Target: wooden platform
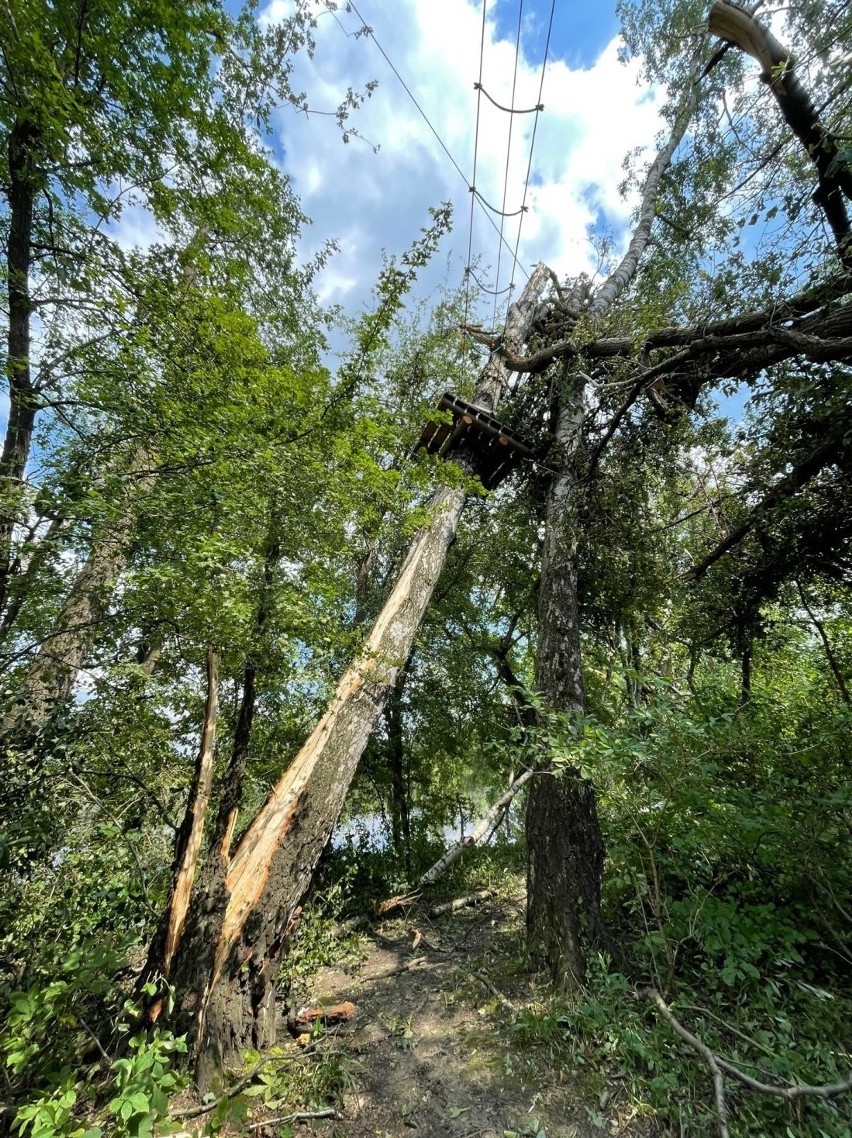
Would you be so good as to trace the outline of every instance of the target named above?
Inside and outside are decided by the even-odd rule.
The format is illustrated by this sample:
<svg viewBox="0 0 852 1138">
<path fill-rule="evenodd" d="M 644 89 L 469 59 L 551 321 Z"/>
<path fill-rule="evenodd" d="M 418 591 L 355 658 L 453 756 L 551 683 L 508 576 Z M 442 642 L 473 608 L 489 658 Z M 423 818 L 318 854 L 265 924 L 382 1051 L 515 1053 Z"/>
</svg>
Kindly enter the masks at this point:
<svg viewBox="0 0 852 1138">
<path fill-rule="evenodd" d="M 471 456 L 477 474 L 486 490 L 493 490 L 526 459 L 532 458 L 534 453 L 530 444 L 518 433 L 502 424 L 486 411 L 446 392 L 440 400 L 437 410 L 452 412 L 452 423 L 427 422 L 414 451 L 424 448 L 428 453 L 446 457 L 452 452 Z"/>
</svg>

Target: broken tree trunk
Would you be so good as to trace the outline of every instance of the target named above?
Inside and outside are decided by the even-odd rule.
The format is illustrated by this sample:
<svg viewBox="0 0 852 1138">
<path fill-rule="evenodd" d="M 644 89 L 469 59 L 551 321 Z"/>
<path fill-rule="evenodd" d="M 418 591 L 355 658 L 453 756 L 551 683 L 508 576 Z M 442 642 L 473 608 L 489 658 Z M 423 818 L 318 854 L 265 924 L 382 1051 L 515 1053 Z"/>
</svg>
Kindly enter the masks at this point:
<svg viewBox="0 0 852 1138">
<path fill-rule="evenodd" d="M 709 12 L 708 25 L 710 31 L 758 61 L 762 68 L 761 78 L 769 85 L 787 123 L 801 143 L 818 171 L 818 187 L 813 198 L 823 211 L 834 235 L 840 260 L 847 270 L 852 270 L 852 231 L 846 202 L 852 199 L 852 166 L 839 138 L 823 126 L 811 98 L 799 79 L 791 52 L 750 12 L 728 1 L 714 0 Z"/>
<path fill-rule="evenodd" d="M 465 501 L 463 489 L 441 487 L 431 497 L 429 523 L 417 533 L 396 582 L 355 662 L 343 674 L 328 709 L 254 818 L 229 861 L 197 887 L 171 977 L 176 989 L 177 1030 L 188 1033 L 200 1085 L 210 1085 L 220 1068 L 249 1047 L 263 1049 L 276 1038 L 275 977 L 290 926 L 339 815 L 358 762 L 406 660 L 441 571 Z M 549 275 L 545 266 L 538 266 L 508 316 L 505 338 L 513 345 L 523 344 Z M 474 398 L 476 404 L 493 413 L 507 383 L 508 371 L 494 353 L 483 370 Z"/>
<path fill-rule="evenodd" d="M 219 701 L 218 656 L 210 647 L 206 660 L 207 691 L 199 750 L 184 819 L 176 838 L 170 895 L 160 928 L 151 945 L 145 973 L 158 972 L 164 977 L 169 977 L 172 960 L 182 937 L 201 850 L 205 823 L 213 782 L 215 741 Z M 150 1022 L 156 1022 L 162 1010 L 162 998 L 158 997 L 146 1013 Z"/>
</svg>

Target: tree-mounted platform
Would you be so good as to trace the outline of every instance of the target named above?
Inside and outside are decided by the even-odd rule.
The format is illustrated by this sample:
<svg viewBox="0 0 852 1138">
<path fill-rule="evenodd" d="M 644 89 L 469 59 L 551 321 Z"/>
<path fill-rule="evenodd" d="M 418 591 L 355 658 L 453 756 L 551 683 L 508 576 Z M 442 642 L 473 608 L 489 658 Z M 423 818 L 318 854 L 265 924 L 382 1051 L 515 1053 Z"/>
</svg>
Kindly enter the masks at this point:
<svg viewBox="0 0 852 1138">
<path fill-rule="evenodd" d="M 486 411 L 446 392 L 441 398 L 437 410 L 450 412 L 453 416 L 451 424 L 427 421 L 414 452 L 422 448 L 429 453 L 444 457 L 452 451 L 471 457 L 477 475 L 487 490 L 493 490 L 524 461 L 533 457 L 534 451 L 530 443 L 515 431 L 499 422 Z"/>
</svg>

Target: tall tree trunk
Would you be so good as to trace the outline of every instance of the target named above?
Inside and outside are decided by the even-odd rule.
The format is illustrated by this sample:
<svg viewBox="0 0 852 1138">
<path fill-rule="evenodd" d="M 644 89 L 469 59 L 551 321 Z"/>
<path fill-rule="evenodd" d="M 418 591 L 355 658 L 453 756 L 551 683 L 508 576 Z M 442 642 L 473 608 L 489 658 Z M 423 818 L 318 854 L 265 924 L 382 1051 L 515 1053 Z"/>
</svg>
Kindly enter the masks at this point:
<svg viewBox="0 0 852 1138">
<path fill-rule="evenodd" d="M 276 1040 L 276 971 L 292 925 L 319 858 L 335 826 L 360 757 L 406 661 L 452 542 L 465 499 L 462 489 L 438 488 L 430 502 L 430 522 L 417 533 L 395 584 L 357 658 L 343 675 L 328 709 L 249 826 L 227 864 L 198 883 L 171 976 L 176 989 L 176 1028 L 188 1034 L 201 1086 L 215 1082 L 218 1071 L 248 1047 L 265 1048 Z M 539 297 L 549 279 L 546 267 L 538 266 L 510 314 L 506 336 L 516 346 L 524 343 Z M 491 412 L 497 407 L 509 375 L 497 356 L 493 354 L 482 374 L 473 400 Z M 464 465 L 462 453 L 453 456 Z"/>
<path fill-rule="evenodd" d="M 98 539 L 73 583 L 53 631 L 41 646 L 26 672 L 17 702 L 4 718 L 0 730 L 0 738 L 13 738 L 17 746 L 29 747 L 57 709 L 68 702 L 96 634 L 116 579 L 125 564 L 127 553 L 124 526 Z"/>
<path fill-rule="evenodd" d="M 36 394 L 32 380 L 30 353 L 32 303 L 29 282 L 32 254 L 32 239 L 36 178 L 33 152 L 38 140 L 38 128 L 28 120 L 17 120 L 10 131 L 8 145 L 9 185 L 7 193 L 9 205 L 9 230 L 6 261 L 9 322 L 7 342 L 7 377 L 9 388 L 9 415 L 0 463 L 0 612 L 4 608 L 11 574 L 14 570 L 13 533 L 20 509 L 20 488 L 29 455 L 36 410 Z"/>
<path fill-rule="evenodd" d="M 527 808 L 527 939 L 530 958 L 549 969 L 555 981 L 563 986 L 583 983 L 586 945 L 605 934 L 600 908 L 604 847 L 597 815 L 594 786 L 573 767 L 551 775 L 542 775 L 533 781 Z M 582 380 L 568 375 L 562 382 L 573 382 L 573 389 L 562 396 L 556 434 L 560 452 L 559 475 L 552 481 L 547 506 L 539 607 L 539 635 L 536 664 L 536 686 L 551 710 L 584 712 L 584 698 L 577 586 L 577 544 L 578 538 L 576 463 L 583 418 Z"/>
<path fill-rule="evenodd" d="M 51 634 L 42 644 L 29 666 L 21 685 L 21 693 L 16 703 L 6 714 L 0 724 L 0 741 L 11 741 L 19 748 L 28 749 L 57 709 L 68 702 L 88 654 L 96 637 L 116 581 L 126 564 L 139 502 L 134 500 L 126 506 L 124 513 L 95 539 L 87 560 L 73 582 Z M 151 475 L 143 475 L 130 492 L 136 497 L 150 484 Z M 131 472 L 146 460 L 139 451 L 128 466 Z"/>
<path fill-rule="evenodd" d="M 559 985 L 581 984 L 585 970 L 586 947 L 593 941 L 601 941 L 612 955 L 614 947 L 606 932 L 601 913 L 601 887 L 604 851 L 593 784 L 570 767 L 557 777 L 534 779 L 528 803 L 526 825 L 528 853 L 527 939 L 531 957 L 548 968 Z M 569 356 L 557 402 L 557 474 L 553 477 L 548 497 L 541 577 L 536 682 L 547 703 L 555 710 L 584 710 L 584 702 L 577 588 L 577 461 L 583 435 L 583 372 L 571 374 L 572 362 Z M 662 179 L 697 107 L 705 41 L 703 37 L 694 50 L 688 82 L 670 132 L 647 171 L 634 231 L 622 260 L 591 297 L 580 281 L 575 285 L 566 308 L 585 311 L 594 321 L 603 317 L 632 282 L 649 243 Z M 592 466 L 618 425 L 617 413 L 598 444 Z"/>
</svg>

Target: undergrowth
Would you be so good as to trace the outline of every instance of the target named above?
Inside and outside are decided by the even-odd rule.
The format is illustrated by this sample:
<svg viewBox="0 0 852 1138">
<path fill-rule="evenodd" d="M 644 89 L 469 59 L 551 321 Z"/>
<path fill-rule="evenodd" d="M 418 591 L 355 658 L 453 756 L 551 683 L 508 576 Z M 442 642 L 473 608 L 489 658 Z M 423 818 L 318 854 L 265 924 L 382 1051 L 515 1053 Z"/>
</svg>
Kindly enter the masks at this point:
<svg viewBox="0 0 852 1138">
<path fill-rule="evenodd" d="M 663 684 L 615 728 L 592 719 L 552 727 L 549 743 L 557 764 L 576 766 L 596 780 L 608 853 L 605 905 L 620 944 L 629 946 L 619 969 L 607 957 L 593 957 L 583 991 L 546 999 L 516 1017 L 513 1034 L 518 1043 L 549 1047 L 590 1080 L 591 1089 L 637 1116 L 653 1116 L 671 1134 L 713 1134 L 718 1126 L 710 1069 L 697 1052 L 674 1034 L 642 992 L 650 986 L 659 991 L 678 1020 L 713 1051 L 763 1083 L 781 1086 L 836 1083 L 850 1071 L 850 945 L 842 919 L 844 899 L 850 895 L 848 860 L 836 855 L 848 842 L 851 793 L 843 772 L 851 718 L 847 708 L 808 702 L 785 706 L 767 696 L 739 710 L 726 710 L 723 699 L 684 709 L 675 693 Z M 750 1091 L 725 1075 L 731 1134 L 753 1138 L 852 1138 L 848 1095 L 827 1101 L 809 1096 L 791 1102 Z"/>
</svg>

